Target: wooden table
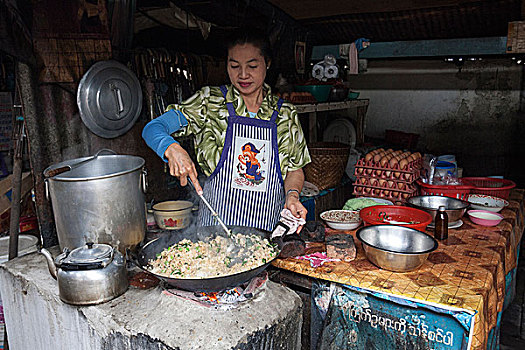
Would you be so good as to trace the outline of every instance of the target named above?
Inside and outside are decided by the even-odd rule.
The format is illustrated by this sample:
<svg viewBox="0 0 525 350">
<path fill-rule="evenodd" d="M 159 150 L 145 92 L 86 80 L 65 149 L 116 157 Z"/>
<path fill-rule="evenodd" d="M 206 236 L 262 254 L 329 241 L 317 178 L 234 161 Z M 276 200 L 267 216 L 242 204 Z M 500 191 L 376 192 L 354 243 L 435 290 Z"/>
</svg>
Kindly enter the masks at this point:
<svg viewBox="0 0 525 350">
<path fill-rule="evenodd" d="M 297 112 L 301 114 L 308 114 L 309 122 L 309 142 L 317 142 L 317 112 L 341 110 L 352 108 L 357 108 L 356 144 L 361 146 L 364 142 L 365 118 L 369 103 L 369 99 L 355 99 L 355 100 L 351 100 L 339 102 L 333 102 L 310 104 L 296 105 Z"/>
<path fill-rule="evenodd" d="M 497 344 L 499 331 L 498 327 L 506 296 L 511 288 L 510 283 L 516 271 L 517 257 L 524 226 L 525 190 L 514 189 L 509 199 L 510 205 L 501 211 L 505 219 L 496 227 L 485 227 L 474 224 L 466 217 L 461 218 L 464 223 L 460 228 L 449 230 L 449 239 L 440 242 L 438 248 L 418 270 L 406 273 L 395 273 L 380 269 L 369 262 L 366 258 L 360 242 L 355 237 L 355 231 L 344 231 L 354 236 L 357 250 L 357 259 L 349 263 L 341 262 L 327 262 L 316 268 L 312 267 L 308 261 L 291 258 L 274 260 L 273 265 L 283 271 L 300 276 L 332 282 L 344 286 L 370 292 L 376 295 L 419 303 L 444 310 L 461 310 L 471 319 L 468 338 L 472 349 L 480 350 L 490 348 Z M 301 285 L 308 288 L 308 282 Z M 327 234 L 334 232 L 327 229 Z M 407 332 L 403 337 L 409 337 Z"/>
</svg>

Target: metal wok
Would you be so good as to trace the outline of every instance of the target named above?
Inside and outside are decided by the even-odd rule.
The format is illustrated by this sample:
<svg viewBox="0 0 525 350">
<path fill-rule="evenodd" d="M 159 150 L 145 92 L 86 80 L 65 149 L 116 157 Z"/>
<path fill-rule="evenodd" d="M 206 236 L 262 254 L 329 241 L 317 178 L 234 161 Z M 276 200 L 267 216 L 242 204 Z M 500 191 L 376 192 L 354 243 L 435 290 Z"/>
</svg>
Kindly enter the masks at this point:
<svg viewBox="0 0 525 350">
<path fill-rule="evenodd" d="M 177 231 L 158 238 L 138 248 L 136 253 L 131 254 L 131 261 L 144 271 L 151 274 L 176 288 L 196 292 L 216 292 L 221 291 L 238 286 L 243 283 L 248 281 L 253 277 L 264 271 L 267 267 L 275 258 L 260 266 L 250 270 L 226 276 L 201 279 L 188 279 L 167 277 L 152 272 L 147 268 L 149 260 L 156 259 L 158 253 L 160 253 L 166 248 L 179 242 L 184 239 L 188 239 L 194 242 L 200 241 L 209 237 L 213 238 L 219 235 L 226 235 L 220 226 L 206 226 L 204 227 L 192 227 L 186 230 Z M 270 236 L 269 232 L 247 227 L 229 226 L 233 234 L 243 233 L 249 235 L 254 234 L 269 240 Z M 279 240 L 275 242 L 278 247 L 276 258 L 282 248 L 282 241 Z"/>
</svg>

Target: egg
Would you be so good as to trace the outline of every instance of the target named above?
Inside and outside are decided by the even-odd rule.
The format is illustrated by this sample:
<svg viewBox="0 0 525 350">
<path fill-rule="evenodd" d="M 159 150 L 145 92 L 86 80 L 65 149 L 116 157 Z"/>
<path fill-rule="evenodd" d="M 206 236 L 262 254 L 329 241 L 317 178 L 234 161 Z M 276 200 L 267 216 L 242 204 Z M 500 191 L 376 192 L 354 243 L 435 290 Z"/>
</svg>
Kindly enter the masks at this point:
<svg viewBox="0 0 525 350">
<path fill-rule="evenodd" d="M 373 160 L 374 154 L 373 156 L 372 152 L 370 152 L 366 154 L 364 160 L 365 158 L 365 162 L 369 162 L 372 158 Z"/>
<path fill-rule="evenodd" d="M 414 156 L 415 155 L 410 154 L 412 155 L 410 155 L 405 159 L 410 163 L 416 160 Z"/>
<path fill-rule="evenodd" d="M 372 188 L 368 187 L 364 187 L 363 192 L 363 193 L 368 194 L 370 194 L 372 192 Z"/>
<path fill-rule="evenodd" d="M 394 150 L 390 148 L 385 151 L 387 152 L 385 153 L 390 154 L 394 152 Z"/>
<path fill-rule="evenodd" d="M 408 163 L 407 159 L 402 159 L 399 163 L 400 169 L 405 170 L 407 169 Z"/>
<path fill-rule="evenodd" d="M 360 183 L 364 185 L 367 183 L 367 178 L 363 177 L 362 176 L 359 180 Z"/>
<path fill-rule="evenodd" d="M 383 156 L 381 152 L 375 155 L 374 156 L 373 161 L 374 159 L 374 163 L 379 163 Z"/>
<path fill-rule="evenodd" d="M 394 158 L 392 158 L 389 162 L 389 167 L 393 169 L 394 168 L 396 168 L 398 164 L 398 161 L 395 156 Z"/>
<path fill-rule="evenodd" d="M 410 177 L 413 175 L 409 173 L 405 173 L 404 176 L 405 180 L 410 180 Z"/>
<path fill-rule="evenodd" d="M 384 196 L 388 197 L 389 196 L 391 191 L 389 190 L 383 190 L 382 192 Z"/>
<path fill-rule="evenodd" d="M 374 178 L 373 177 L 370 181 L 370 184 L 373 186 L 377 186 L 378 184 L 378 180 Z"/>
<path fill-rule="evenodd" d="M 400 177 L 401 173 L 399 172 L 394 172 L 393 174 L 396 179 Z"/>
<path fill-rule="evenodd" d="M 381 194 L 381 190 L 379 189 L 374 189 L 373 192 L 374 195 L 379 196 Z"/>
<path fill-rule="evenodd" d="M 402 158 L 404 158 L 408 157 L 411 153 L 409 152 L 403 152 L 401 155 Z"/>
<path fill-rule="evenodd" d="M 356 175 L 360 175 L 363 174 L 364 170 L 364 168 L 358 167 L 356 167 L 355 173 L 356 171 Z"/>
<path fill-rule="evenodd" d="M 381 177 L 383 173 L 383 170 L 380 170 L 378 169 L 374 171 L 374 176 L 377 177 Z"/>
<path fill-rule="evenodd" d="M 416 159 L 421 159 L 421 154 L 418 152 L 414 153 L 414 154 L 416 157 Z"/>
<path fill-rule="evenodd" d="M 410 193 L 403 193 L 402 196 L 403 199 L 407 199 L 410 195 Z"/>
<path fill-rule="evenodd" d="M 387 184 L 387 180 L 381 179 L 378 180 L 378 185 L 381 187 L 386 188 Z"/>
<path fill-rule="evenodd" d="M 398 182 L 397 185 L 398 189 L 403 190 L 405 189 L 406 185 L 406 184 L 402 182 Z"/>
<path fill-rule="evenodd" d="M 372 174 L 374 169 L 366 169 L 365 173 L 367 174 L 365 175 L 371 175 Z"/>
<path fill-rule="evenodd" d="M 395 186 L 395 182 L 391 180 L 390 180 L 386 183 L 388 183 L 388 187 L 390 188 L 394 188 Z"/>
<path fill-rule="evenodd" d="M 380 160 L 380 166 L 382 167 L 386 167 L 388 165 L 390 158 L 389 160 L 388 155 L 383 156 Z"/>
<path fill-rule="evenodd" d="M 390 170 L 386 170 L 385 172 L 384 170 L 384 175 L 386 178 L 390 178 L 391 176 L 391 172 Z"/>
<path fill-rule="evenodd" d="M 399 194 L 399 192 L 397 191 L 392 191 L 391 193 L 392 197 L 397 198 Z"/>
</svg>

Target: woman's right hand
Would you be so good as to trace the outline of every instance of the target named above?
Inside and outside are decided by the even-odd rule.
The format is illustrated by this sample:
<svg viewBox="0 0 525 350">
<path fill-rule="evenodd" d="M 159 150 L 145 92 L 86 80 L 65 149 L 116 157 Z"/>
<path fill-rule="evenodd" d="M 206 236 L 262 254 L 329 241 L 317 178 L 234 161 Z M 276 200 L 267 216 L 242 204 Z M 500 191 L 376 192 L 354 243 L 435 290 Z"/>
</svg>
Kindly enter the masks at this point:
<svg viewBox="0 0 525 350">
<path fill-rule="evenodd" d="M 173 143 L 165 150 L 164 156 L 168 159 L 168 163 L 171 175 L 179 178 L 181 186 L 186 186 L 188 177 L 190 178 L 198 194 L 201 195 L 203 192 L 197 178 L 197 172 L 194 164 L 186 150 L 177 143 Z"/>
</svg>

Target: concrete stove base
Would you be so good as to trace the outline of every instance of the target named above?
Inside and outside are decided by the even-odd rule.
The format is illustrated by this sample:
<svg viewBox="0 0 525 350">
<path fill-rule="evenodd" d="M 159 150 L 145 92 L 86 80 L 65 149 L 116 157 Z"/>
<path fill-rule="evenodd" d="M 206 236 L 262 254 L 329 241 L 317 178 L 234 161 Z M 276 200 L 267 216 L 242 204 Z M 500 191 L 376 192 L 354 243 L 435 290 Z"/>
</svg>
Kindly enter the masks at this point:
<svg viewBox="0 0 525 350">
<path fill-rule="evenodd" d="M 49 274 L 44 256 L 34 253 L 0 265 L 0 290 L 4 308 L 10 350 L 43 349 L 65 350 L 132 349 L 156 350 L 173 349 L 299 349 L 302 319 L 302 301 L 292 290 L 270 281 L 266 283 L 266 290 L 253 300 L 232 310 L 225 311 L 208 309 L 192 302 L 162 294 L 160 286 L 144 291 L 132 287 L 123 295 L 105 304 L 83 307 L 76 307 L 64 303 L 59 299 L 57 283 Z M 55 256 L 59 249 L 54 249 Z"/>
</svg>

